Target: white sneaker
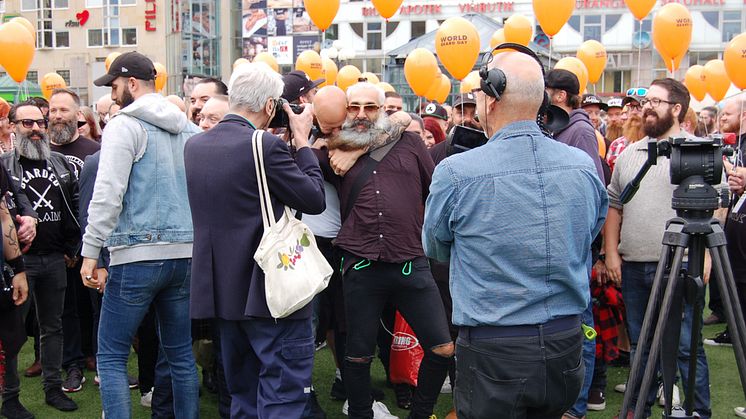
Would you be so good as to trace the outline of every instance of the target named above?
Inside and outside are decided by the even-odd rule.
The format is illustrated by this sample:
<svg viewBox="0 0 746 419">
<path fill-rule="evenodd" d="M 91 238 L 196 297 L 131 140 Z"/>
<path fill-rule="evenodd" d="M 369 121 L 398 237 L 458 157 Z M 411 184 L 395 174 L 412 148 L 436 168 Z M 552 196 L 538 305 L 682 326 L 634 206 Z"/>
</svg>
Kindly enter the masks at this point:
<svg viewBox="0 0 746 419">
<path fill-rule="evenodd" d="M 399 419 L 398 417 L 391 414 L 387 407 L 383 403 L 378 401 L 374 401 L 372 405 L 373 415 L 374 413 L 374 419 Z M 348 414 L 348 409 L 349 407 L 347 399 L 343 404 L 342 413 L 347 416 Z"/>
<path fill-rule="evenodd" d="M 626 391 L 626 383 L 620 383 L 615 386 L 614 389 L 616 392 L 623 393 Z"/>
<path fill-rule="evenodd" d="M 681 402 L 680 397 L 679 390 L 678 386 L 674 384 L 673 388 L 672 407 L 676 407 L 681 406 Z M 658 402 L 660 406 L 665 406 L 665 396 L 663 393 L 663 386 L 662 382 L 659 386 L 657 395 L 658 397 Z"/>
<path fill-rule="evenodd" d="M 151 409 L 153 392 L 154 388 L 151 388 L 151 390 L 143 395 L 141 396 L 140 403 L 143 407 L 150 408 Z"/>
<path fill-rule="evenodd" d="M 746 408 L 742 407 L 738 407 L 734 408 L 734 414 L 739 417 L 744 418 L 746 418 Z"/>
<path fill-rule="evenodd" d="M 451 378 L 447 376 L 440 391 L 441 394 L 451 394 L 452 392 L 452 387 L 450 379 Z"/>
</svg>

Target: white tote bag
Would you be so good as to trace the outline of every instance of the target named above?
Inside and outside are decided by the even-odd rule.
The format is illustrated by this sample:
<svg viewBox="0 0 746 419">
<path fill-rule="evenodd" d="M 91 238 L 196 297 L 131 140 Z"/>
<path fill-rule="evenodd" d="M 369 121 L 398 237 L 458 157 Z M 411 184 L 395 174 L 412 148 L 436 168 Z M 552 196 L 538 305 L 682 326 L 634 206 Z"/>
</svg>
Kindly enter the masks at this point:
<svg viewBox="0 0 746 419">
<path fill-rule="evenodd" d="M 313 234 L 304 223 L 294 217 L 287 205 L 280 220 L 275 220 L 263 159 L 262 130 L 254 130 L 252 143 L 264 230 L 260 244 L 254 255 L 254 259 L 264 272 L 266 301 L 271 315 L 275 318 L 284 318 L 302 308 L 312 300 L 314 296 L 326 288 L 334 271 L 318 248 Z"/>
</svg>

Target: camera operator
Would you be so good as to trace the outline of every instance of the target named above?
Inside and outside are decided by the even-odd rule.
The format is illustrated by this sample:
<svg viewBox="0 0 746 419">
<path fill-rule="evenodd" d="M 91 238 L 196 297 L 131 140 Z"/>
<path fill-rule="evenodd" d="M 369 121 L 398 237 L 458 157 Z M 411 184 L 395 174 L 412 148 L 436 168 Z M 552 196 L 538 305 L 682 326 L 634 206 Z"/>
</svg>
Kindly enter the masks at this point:
<svg viewBox="0 0 746 419">
<path fill-rule="evenodd" d="M 450 260 L 453 323 L 460 328 L 457 344 L 457 381 L 455 403 L 458 417 L 493 418 L 498 411 L 505 417 L 560 417 L 575 402 L 583 382 L 581 315 L 589 305 L 590 245 L 604 223 L 607 203 L 606 193 L 591 159 L 583 152 L 544 136 L 535 121 L 544 97 L 544 85 L 539 64 L 529 54 L 506 52 L 495 56 L 488 68 L 498 68 L 505 73 L 507 85 L 499 100 L 481 90 L 476 93 L 477 112 L 490 141 L 479 148 L 454 155 L 438 164 L 434 173 L 426 208 L 422 242 L 427 255 L 438 260 Z M 523 385 L 504 386 L 497 382 L 520 381 Z"/>
<path fill-rule="evenodd" d="M 630 144 L 618 158 L 608 189 L 610 205 L 605 231 L 605 248 L 607 275 L 611 280 L 621 284 L 633 357 L 635 352 L 660 253 L 664 231 L 668 220 L 675 217 L 676 213 L 671 207 L 671 197 L 676 186 L 672 184 L 669 173 L 671 160 L 660 155 L 640 184 L 640 188 L 634 199 L 624 205 L 620 200 L 620 195 L 625 187 L 634 177 L 647 159 L 647 139 L 665 141 L 673 136 L 688 135 L 679 128 L 689 106 L 690 94 L 683 84 L 671 78 L 654 80 L 644 97 L 639 101 L 643 106 L 642 122 L 646 138 Z M 709 418 L 711 414 L 710 406 L 708 365 L 699 336 L 700 343 L 697 353 L 696 397 L 693 410 L 703 418 Z M 688 303 L 684 309 L 677 360 L 679 371 L 686 391 L 689 368 L 689 346 L 692 327 L 693 307 Z M 655 399 L 656 389 L 651 387 L 646 403 L 645 415 L 650 416 L 650 407 Z M 627 418 L 633 418 L 632 411 L 637 400 L 633 398 Z M 636 394 L 640 388 L 626 388 Z"/>
</svg>

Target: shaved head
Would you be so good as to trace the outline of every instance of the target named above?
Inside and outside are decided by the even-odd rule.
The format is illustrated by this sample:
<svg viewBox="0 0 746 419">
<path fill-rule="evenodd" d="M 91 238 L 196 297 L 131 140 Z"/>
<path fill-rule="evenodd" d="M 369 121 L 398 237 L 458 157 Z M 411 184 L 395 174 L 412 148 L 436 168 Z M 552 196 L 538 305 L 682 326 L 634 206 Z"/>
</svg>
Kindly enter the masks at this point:
<svg viewBox="0 0 746 419">
<path fill-rule="evenodd" d="M 314 111 L 320 128 L 323 134 L 328 135 L 336 133 L 344 123 L 347 116 L 347 96 L 343 90 L 335 86 L 326 86 L 317 91 L 313 101 Z"/>
</svg>

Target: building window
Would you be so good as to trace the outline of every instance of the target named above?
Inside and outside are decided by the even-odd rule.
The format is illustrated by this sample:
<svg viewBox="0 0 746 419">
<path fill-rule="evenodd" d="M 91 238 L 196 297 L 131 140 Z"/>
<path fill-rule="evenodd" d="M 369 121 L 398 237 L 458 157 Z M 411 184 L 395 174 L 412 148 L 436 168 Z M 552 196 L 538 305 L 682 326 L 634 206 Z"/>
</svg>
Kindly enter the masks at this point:
<svg viewBox="0 0 746 419">
<path fill-rule="evenodd" d="M 27 74 L 26 80 L 30 82 L 38 84 L 38 71 L 28 71 Z"/>
<path fill-rule="evenodd" d="M 124 28 L 121 30 L 122 34 L 122 46 L 137 46 L 137 33 L 136 28 Z"/>
<path fill-rule="evenodd" d="M 585 15 L 583 18 L 583 33 L 582 31 L 584 41 L 591 40 L 601 41 L 602 33 L 602 15 Z"/>
<path fill-rule="evenodd" d="M 136 0 L 120 0 L 119 3 L 123 6 L 131 6 L 136 4 Z M 112 2 L 116 2 L 116 0 L 111 0 Z"/>
<path fill-rule="evenodd" d="M 605 31 L 609 31 L 615 27 L 616 25 L 620 20 L 622 16 L 621 14 L 606 14 L 608 15 L 604 15 L 604 25 Z"/>
<path fill-rule="evenodd" d="M 103 46 L 103 33 L 102 29 L 88 29 L 88 34 L 87 39 L 88 37 L 87 47 L 99 47 Z"/>
<path fill-rule="evenodd" d="M 98 7 L 102 7 L 103 5 L 103 0 L 86 0 L 86 7 L 89 8 Z"/>
<path fill-rule="evenodd" d="M 62 77 L 65 82 L 66 85 L 69 86 L 71 85 L 70 78 L 70 71 L 68 70 L 56 70 L 56 73 Z"/>
<path fill-rule="evenodd" d="M 576 15 L 571 17 L 568 22 L 569 26 L 579 33 L 583 35 L 584 41 L 591 40 L 601 41 L 603 33 L 611 30 L 620 21 L 622 14 L 609 14 L 607 15 Z"/>
<path fill-rule="evenodd" d="M 22 0 L 21 6 L 21 10 L 24 11 L 32 11 L 37 9 L 38 5 L 37 0 Z"/>
<path fill-rule="evenodd" d="M 703 17 L 708 24 L 714 28 L 718 29 L 720 26 L 719 21 L 720 23 L 719 15 L 720 17 L 720 13 L 716 11 L 703 11 L 701 13 Z"/>
<path fill-rule="evenodd" d="M 69 6 L 69 1 L 67 0 L 53 0 L 53 8 L 56 9 L 67 9 Z"/>
<path fill-rule="evenodd" d="M 425 34 L 426 32 L 426 22 L 424 21 L 414 21 L 412 22 L 411 23 L 411 39 L 414 39 L 419 37 Z"/>
<path fill-rule="evenodd" d="M 738 35 L 742 32 L 742 15 L 741 11 L 723 11 L 722 20 L 722 42 L 728 42 L 734 37 Z"/>
<path fill-rule="evenodd" d="M 0 13 L 5 13 L 5 0 L 0 0 Z"/>
<path fill-rule="evenodd" d="M 70 46 L 70 41 L 69 32 L 67 31 L 61 31 L 59 32 L 55 32 L 55 48 L 69 48 Z"/>
<path fill-rule="evenodd" d="M 382 46 L 382 39 L 381 22 L 367 22 L 366 25 L 366 42 L 367 50 L 381 50 Z"/>
<path fill-rule="evenodd" d="M 719 53 L 716 51 L 693 51 L 689 53 L 690 61 L 690 65 L 696 65 L 694 64 L 704 65 L 711 60 L 719 59 Z"/>
</svg>

